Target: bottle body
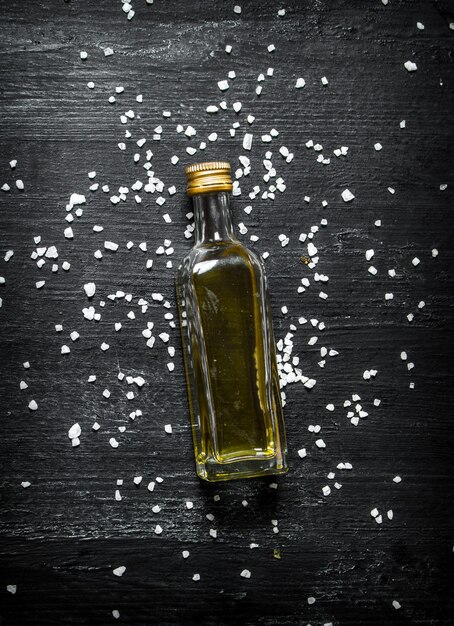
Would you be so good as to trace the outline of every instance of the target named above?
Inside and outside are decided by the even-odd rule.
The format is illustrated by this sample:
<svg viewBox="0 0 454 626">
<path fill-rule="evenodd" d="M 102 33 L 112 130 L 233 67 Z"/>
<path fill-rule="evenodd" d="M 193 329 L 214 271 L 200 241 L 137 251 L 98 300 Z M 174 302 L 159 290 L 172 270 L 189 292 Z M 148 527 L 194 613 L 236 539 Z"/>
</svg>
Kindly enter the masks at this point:
<svg viewBox="0 0 454 626">
<path fill-rule="evenodd" d="M 213 481 L 283 473 L 287 472 L 285 433 L 266 276 L 262 261 L 235 238 L 232 231 L 223 232 L 224 225 L 219 220 L 227 219 L 230 194 L 210 194 L 211 198 L 204 197 L 198 202 L 203 206 L 198 215 L 199 225 L 196 244 L 177 269 L 176 284 L 197 472 L 200 478 Z M 201 234 L 202 230 L 200 222 L 204 222 L 205 232 Z M 211 215 L 216 223 L 209 225 Z"/>
</svg>

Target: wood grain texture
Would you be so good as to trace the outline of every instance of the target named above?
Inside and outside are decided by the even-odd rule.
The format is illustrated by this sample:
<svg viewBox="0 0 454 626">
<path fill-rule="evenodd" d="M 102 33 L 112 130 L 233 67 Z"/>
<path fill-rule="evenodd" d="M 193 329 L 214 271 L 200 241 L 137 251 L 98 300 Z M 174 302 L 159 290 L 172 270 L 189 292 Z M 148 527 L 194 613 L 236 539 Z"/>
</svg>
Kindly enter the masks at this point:
<svg viewBox="0 0 454 626">
<path fill-rule="evenodd" d="M 1 353 L 0 623 L 5 626 L 90 625 L 121 623 L 135 626 L 196 624 L 381 626 L 395 624 L 452 624 L 453 530 L 452 450 L 453 446 L 453 123 L 453 7 L 450 1 L 350 1 L 247 0 L 239 17 L 227 2 L 132 1 L 136 16 L 128 23 L 119 1 L 40 0 L 30 4 L 1 0 L 0 85 L 2 95 L 0 179 L 14 188 L 0 197 L 0 241 Z M 276 335 L 282 339 L 295 322 L 294 347 L 304 373 L 318 379 L 314 390 L 288 384 L 285 412 L 291 471 L 274 489 L 260 479 L 215 486 L 200 483 L 195 475 L 178 326 L 169 330 L 162 305 L 153 301 L 144 315 L 136 301 L 161 291 L 175 315 L 174 268 L 192 243 L 183 237 L 191 202 L 185 197 L 182 165 L 194 160 L 224 158 L 237 165 L 248 113 L 255 116 L 250 180 L 241 179 L 243 194 L 234 199 L 233 218 L 249 227 L 244 241 L 260 252 L 270 251 L 267 263 Z M 131 156 L 150 147 L 154 172 L 178 192 L 161 209 L 147 193 L 139 206 L 132 197 L 114 207 L 108 199 L 120 186 L 146 179 L 145 170 Z M 256 199 L 250 216 L 243 213 L 251 187 L 262 184 L 264 154 L 268 148 L 288 189 L 273 202 Z M 316 270 L 329 276 L 328 284 L 315 283 L 303 294 L 296 293 L 302 278 L 314 274 L 299 259 L 307 251 L 297 237 L 325 217 L 329 222 L 313 238 L 321 256 Z M 70 261 L 71 271 L 52 273 L 49 260 L 41 270 L 30 257 L 38 234 L 44 246 L 57 245 L 60 263 Z M 176 349 L 174 373 L 167 372 L 168 350 L 159 340 L 150 352 L 141 332 L 153 320 L 156 334 L 167 330 Z M 73 220 L 74 240 L 64 240 L 66 205 L 72 192 L 87 194 L 83 217 Z M 356 392 L 370 415 L 354 428 L 341 405 Z M 84 321 L 81 309 L 89 304 L 82 287 L 89 280 L 97 284 L 93 305 L 103 314 L 99 323 Z M 119 371 L 147 380 L 132 402 L 125 397 L 130 387 L 116 378 Z M 197 146 L 213 131 L 220 137 L 192 158 L 184 152 L 187 145 Z M 75 421 L 82 425 L 81 447 L 72 449 L 66 432 Z M 343 487 L 326 498 L 320 492 L 332 470 Z M 98 262 L 92 255 L 108 239 L 121 247 Z M 305 142 L 320 143 L 331 164 L 321 165 Z M 340 354 L 319 368 L 320 346 L 334 347 Z M 223 96 L 215 84 L 234 69 L 237 77 Z M 301 315 L 326 322 L 324 332 L 296 322 Z M 174 132 L 178 123 L 197 128 L 196 142 Z M 112 192 L 88 191 L 90 170 Z M 259 99 L 255 94 L 258 74 L 274 67 Z M 176 251 L 170 258 L 154 255 L 167 237 Z M 225 99 L 230 108 L 210 117 L 204 109 Z M 106 299 L 117 289 L 134 295 L 131 303 Z M 260 143 L 260 136 L 275 127 L 280 133 L 270 146 Z M 284 144 L 296 155 L 287 165 L 277 151 Z M 398 355 L 404 349 L 415 366 L 410 373 Z M 119 84 L 126 89 L 112 106 L 107 100 Z M 363 381 L 362 372 L 372 367 L 379 371 L 374 381 Z M 356 200 L 346 205 L 339 194 L 348 186 Z M 135 119 L 123 126 L 119 115 L 133 108 Z M 369 513 L 376 506 L 386 519 L 378 526 Z M 151 494 L 145 486 L 158 475 L 164 479 Z M 162 123 L 162 142 L 152 141 L 153 128 Z M 123 479 L 121 503 L 114 500 L 117 479 Z M 352 462 L 352 471 L 335 470 L 340 460 Z M 348 156 L 336 158 L 331 151 L 348 145 Z M 229 106 L 238 99 L 244 106 L 238 117 Z M 402 64 L 415 61 L 419 70 L 409 74 Z M 121 579 L 111 573 L 121 564 L 128 568 Z M 147 136 L 147 144 L 140 151 L 132 141 Z M 305 89 L 293 89 L 299 75 L 306 79 Z M 321 435 L 307 432 L 310 424 L 321 424 Z M 16 177 L 25 180 L 23 193 L 13 187 Z M 281 248 L 279 233 L 290 236 L 289 246 Z M 131 422 L 129 412 L 140 408 L 144 415 Z M 234 121 L 241 122 L 235 138 L 228 133 Z M 376 250 L 373 262 L 363 258 L 368 248 Z M 115 451 L 107 442 L 114 435 L 121 444 Z M 63 342 L 72 347 L 69 356 L 59 353 Z M 327 444 L 325 451 L 314 446 L 320 435 Z M 380 272 L 372 278 L 366 268 L 373 263 Z M 34 413 L 27 408 L 32 397 L 40 405 Z M 2 257 L 11 248 L 15 256 L 6 264 Z M 155 260 L 151 272 L 144 269 L 147 257 Z M 78 342 L 68 338 L 72 329 L 81 333 Z M 249 580 L 239 577 L 245 567 L 253 573 Z M 175 168 L 169 161 L 174 153 L 182 159 Z M 90 430 L 95 419 L 102 425 L 97 434 Z M 314 347 L 306 342 L 316 333 L 320 338 Z M 300 447 L 307 447 L 307 459 L 298 458 Z M 163 431 L 168 422 L 174 427 L 171 437 Z M 47 284 L 39 291 L 34 283 L 43 278 Z M 170 225 L 161 218 L 166 211 L 173 217 Z M 273 533 L 272 520 L 278 520 L 279 534 Z M 14 173 L 7 162 L 19 159 Z M 17 583 L 15 596 L 5 589 Z M 146 240 L 147 254 L 137 247 Z M 143 475 L 140 487 L 131 481 Z M 102 53 L 110 45 L 113 57 Z"/>
</svg>

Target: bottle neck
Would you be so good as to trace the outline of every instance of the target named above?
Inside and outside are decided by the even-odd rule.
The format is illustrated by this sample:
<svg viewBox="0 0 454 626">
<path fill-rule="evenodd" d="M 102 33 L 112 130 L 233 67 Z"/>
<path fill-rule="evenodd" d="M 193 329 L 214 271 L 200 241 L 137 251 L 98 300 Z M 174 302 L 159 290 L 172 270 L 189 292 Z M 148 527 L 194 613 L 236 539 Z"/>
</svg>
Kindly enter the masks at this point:
<svg viewBox="0 0 454 626">
<path fill-rule="evenodd" d="M 193 199 L 195 226 L 195 234 L 196 244 L 218 242 L 235 240 L 230 212 L 231 193 L 222 191 L 194 195 Z"/>
</svg>

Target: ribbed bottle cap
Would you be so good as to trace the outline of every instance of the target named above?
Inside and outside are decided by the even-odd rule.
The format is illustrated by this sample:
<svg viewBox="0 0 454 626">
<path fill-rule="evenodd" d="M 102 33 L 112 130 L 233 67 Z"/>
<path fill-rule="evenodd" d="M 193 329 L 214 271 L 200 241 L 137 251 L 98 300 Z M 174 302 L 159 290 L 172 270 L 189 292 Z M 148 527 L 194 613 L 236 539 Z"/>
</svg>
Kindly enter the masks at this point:
<svg viewBox="0 0 454 626">
<path fill-rule="evenodd" d="M 187 193 L 190 197 L 196 194 L 220 191 L 226 191 L 231 192 L 233 187 L 230 173 L 231 169 L 230 162 L 215 161 L 213 162 L 204 162 L 190 165 L 185 168 L 185 173 L 187 177 Z"/>
</svg>

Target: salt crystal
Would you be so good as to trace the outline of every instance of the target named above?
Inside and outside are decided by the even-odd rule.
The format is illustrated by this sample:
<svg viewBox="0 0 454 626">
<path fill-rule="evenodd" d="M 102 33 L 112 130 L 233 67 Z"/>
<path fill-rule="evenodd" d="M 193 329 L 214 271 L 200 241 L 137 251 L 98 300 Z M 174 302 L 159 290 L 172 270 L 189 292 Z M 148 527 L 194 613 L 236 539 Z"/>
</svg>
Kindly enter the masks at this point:
<svg viewBox="0 0 454 626">
<path fill-rule="evenodd" d="M 118 441 L 114 438 L 113 437 L 109 439 L 109 442 L 112 448 L 117 448 L 119 445 Z"/>
<path fill-rule="evenodd" d="M 251 577 L 251 573 L 248 569 L 244 569 L 240 574 L 241 577 L 245 578 L 249 578 Z"/>
<path fill-rule="evenodd" d="M 113 570 L 113 574 L 118 577 L 121 577 L 124 573 L 126 571 L 126 567 L 124 566 L 119 566 Z"/>
<path fill-rule="evenodd" d="M 96 286 L 95 283 L 88 283 L 84 284 L 84 289 L 87 296 L 88 297 L 90 298 L 94 296 L 96 290 Z"/>
<path fill-rule="evenodd" d="M 406 68 L 408 72 L 412 72 L 417 70 L 417 66 L 414 62 L 410 61 L 408 61 L 404 63 L 404 67 Z"/>
<path fill-rule="evenodd" d="M 248 151 L 251 150 L 252 144 L 253 136 L 251 133 L 247 133 L 244 135 L 243 142 L 243 149 L 248 150 Z"/>
<path fill-rule="evenodd" d="M 355 196 L 347 189 L 345 189 L 342 193 L 341 195 L 344 201 L 345 202 L 349 202 L 355 198 Z"/>
<path fill-rule="evenodd" d="M 113 242 L 107 241 L 104 242 L 104 247 L 106 250 L 117 251 L 119 247 L 119 245 Z"/>
<path fill-rule="evenodd" d="M 69 429 L 68 433 L 68 437 L 71 439 L 78 438 L 81 434 L 81 428 L 79 424 L 77 423 L 76 423 Z"/>
<path fill-rule="evenodd" d="M 326 448 L 326 445 L 323 439 L 317 439 L 315 443 L 318 448 Z"/>
<path fill-rule="evenodd" d="M 305 85 L 306 84 L 304 79 L 302 78 L 298 78 L 295 85 L 295 88 L 299 89 L 304 87 Z"/>
</svg>

